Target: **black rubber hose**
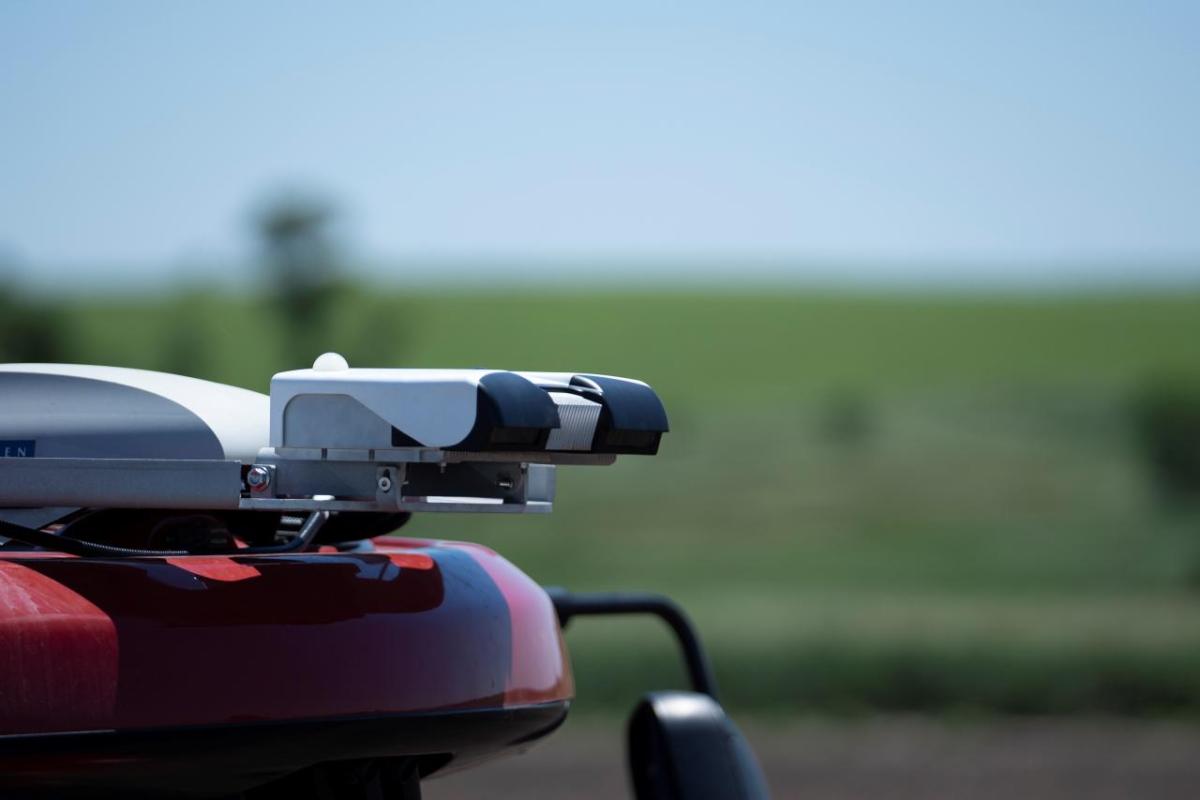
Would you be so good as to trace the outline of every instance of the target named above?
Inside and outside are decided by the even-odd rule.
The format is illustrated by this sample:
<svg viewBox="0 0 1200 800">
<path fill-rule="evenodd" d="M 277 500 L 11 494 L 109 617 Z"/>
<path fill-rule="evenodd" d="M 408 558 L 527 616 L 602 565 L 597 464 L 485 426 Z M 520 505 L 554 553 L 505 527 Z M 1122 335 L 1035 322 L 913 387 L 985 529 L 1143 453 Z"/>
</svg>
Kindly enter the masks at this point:
<svg viewBox="0 0 1200 800">
<path fill-rule="evenodd" d="M 86 557 L 95 557 L 114 556 L 118 557 L 137 556 L 175 556 L 188 555 L 188 551 L 144 550 L 112 546 L 75 539 L 65 536 L 29 528 L 0 520 L 0 535 L 21 542 L 48 550 Z"/>
<path fill-rule="evenodd" d="M 119 547 L 76 539 L 70 537 L 29 528 L 0 520 L 0 536 L 45 549 L 83 557 L 171 557 L 197 554 L 186 550 L 156 550 Z M 293 539 L 281 545 L 237 549 L 227 555 L 251 555 L 290 552 L 303 550 L 312 542 L 320 528 L 330 517 L 330 511 L 322 510 L 311 512 Z"/>
<path fill-rule="evenodd" d="M 717 685 L 711 664 L 693 624 L 682 608 L 668 597 L 650 593 L 572 593 L 560 587 L 546 587 L 546 591 L 552 600 L 561 626 L 565 629 L 570 619 L 576 616 L 647 614 L 659 617 L 673 630 L 683 654 L 689 678 L 694 690 L 717 699 Z"/>
</svg>

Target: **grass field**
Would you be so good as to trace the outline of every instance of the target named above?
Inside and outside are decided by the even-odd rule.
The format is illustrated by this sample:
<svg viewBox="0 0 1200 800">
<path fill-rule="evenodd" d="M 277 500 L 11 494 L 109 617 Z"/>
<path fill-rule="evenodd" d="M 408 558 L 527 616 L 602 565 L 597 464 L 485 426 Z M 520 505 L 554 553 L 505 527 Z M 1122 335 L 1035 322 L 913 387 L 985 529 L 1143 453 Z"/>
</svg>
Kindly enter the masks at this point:
<svg viewBox="0 0 1200 800">
<path fill-rule="evenodd" d="M 670 592 L 690 608 L 714 650 L 721 681 L 733 705 L 770 712 L 896 710 L 1196 712 L 1200 706 L 1200 515 L 1158 502 L 1130 433 L 1128 402 L 1141 383 L 1161 374 L 1200 374 L 1200 294 L 1007 297 L 823 294 L 371 294 L 352 290 L 342 294 L 328 341 L 357 365 L 448 366 L 584 370 L 642 377 L 661 391 L 674 426 L 656 459 L 625 458 L 613 468 L 563 470 L 555 514 L 545 518 L 444 517 L 416 519 L 406 533 L 485 541 L 544 582 L 584 589 L 639 587 Z M 73 360 L 177 370 L 264 390 L 271 372 L 286 367 L 280 333 L 263 303 L 194 292 L 170 299 L 80 301 L 70 314 L 69 340 Z M 583 709 L 625 703 L 647 685 L 679 680 L 666 638 L 653 624 L 587 622 L 570 631 Z"/>
</svg>

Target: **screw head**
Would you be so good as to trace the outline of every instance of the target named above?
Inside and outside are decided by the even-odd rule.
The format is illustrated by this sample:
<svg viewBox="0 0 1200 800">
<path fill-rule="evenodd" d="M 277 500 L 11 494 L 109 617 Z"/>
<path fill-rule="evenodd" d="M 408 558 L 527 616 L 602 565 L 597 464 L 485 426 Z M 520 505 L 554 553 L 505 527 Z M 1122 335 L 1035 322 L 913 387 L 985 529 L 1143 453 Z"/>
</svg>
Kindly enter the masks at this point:
<svg viewBox="0 0 1200 800">
<path fill-rule="evenodd" d="M 392 489 L 393 483 L 391 478 L 386 474 L 380 476 L 378 480 L 378 487 L 381 492 L 386 493 Z"/>
<path fill-rule="evenodd" d="M 260 465 L 254 465 L 248 471 L 246 477 L 246 483 L 252 492 L 260 492 L 264 491 L 269 487 L 271 480 L 271 470 L 267 467 Z"/>
</svg>

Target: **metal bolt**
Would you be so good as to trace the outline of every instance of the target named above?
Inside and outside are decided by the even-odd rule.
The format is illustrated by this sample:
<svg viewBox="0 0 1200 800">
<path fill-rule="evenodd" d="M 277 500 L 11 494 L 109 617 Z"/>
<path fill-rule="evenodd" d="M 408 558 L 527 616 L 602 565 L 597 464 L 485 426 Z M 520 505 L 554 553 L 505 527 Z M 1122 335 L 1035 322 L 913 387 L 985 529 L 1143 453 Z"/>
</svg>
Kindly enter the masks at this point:
<svg viewBox="0 0 1200 800">
<path fill-rule="evenodd" d="M 381 492 L 386 493 L 392 489 L 392 479 L 386 474 L 382 474 L 378 480 L 378 487 Z"/>
<path fill-rule="evenodd" d="M 260 465 L 254 465 L 248 471 L 246 477 L 246 483 L 252 492 L 260 492 L 264 491 L 269 487 L 271 480 L 271 472 L 270 468 Z"/>
</svg>

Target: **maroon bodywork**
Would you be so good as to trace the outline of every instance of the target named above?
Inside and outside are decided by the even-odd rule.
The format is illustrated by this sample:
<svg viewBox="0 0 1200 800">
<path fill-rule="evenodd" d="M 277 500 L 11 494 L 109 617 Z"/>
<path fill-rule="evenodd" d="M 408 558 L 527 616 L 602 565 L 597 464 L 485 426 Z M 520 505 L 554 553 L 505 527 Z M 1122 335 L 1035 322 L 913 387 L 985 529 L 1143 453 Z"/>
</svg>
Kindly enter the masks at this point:
<svg viewBox="0 0 1200 800">
<path fill-rule="evenodd" d="M 396 737 L 392 750 L 442 754 L 443 763 L 484 758 L 552 729 L 562 718 L 574 688 L 555 611 L 544 590 L 490 549 L 471 544 L 384 538 L 370 550 L 289 554 L 85 559 L 43 552 L 5 552 L 0 562 L 0 786 L 70 786 L 72 773 L 91 781 L 113 769 L 113 758 L 173 763 L 165 755 L 143 756 L 134 741 L 187 740 L 194 732 L 311 729 L 325 721 L 399 725 L 405 720 L 422 720 L 430 742 L 423 750 L 410 733 Z M 516 720 L 524 709 L 535 711 L 529 724 L 491 738 L 481 732 L 486 720 Z M 299 762 L 266 767 L 263 774 L 282 774 Z M 221 788 L 236 791 L 253 783 L 246 777 Z M 463 726 L 461 753 L 454 745 L 456 725 Z M 188 757 L 189 769 L 199 769 L 204 759 Z M 175 780 L 168 765 L 159 782 Z"/>
</svg>

